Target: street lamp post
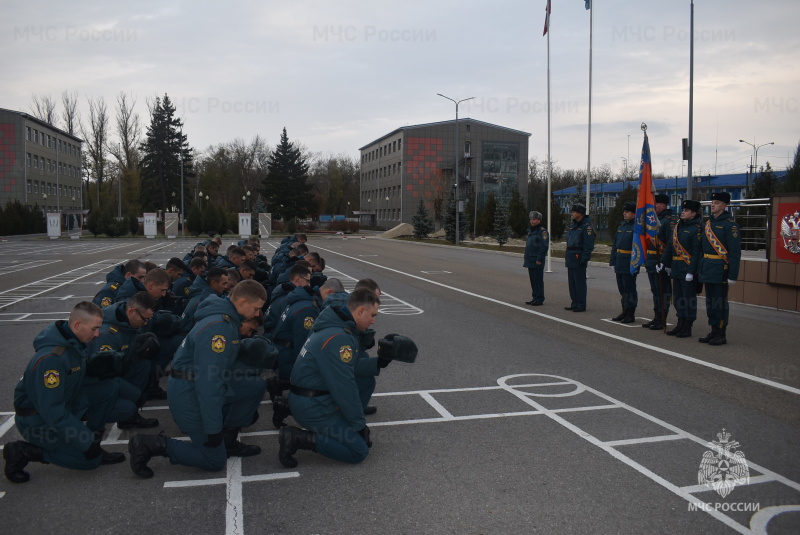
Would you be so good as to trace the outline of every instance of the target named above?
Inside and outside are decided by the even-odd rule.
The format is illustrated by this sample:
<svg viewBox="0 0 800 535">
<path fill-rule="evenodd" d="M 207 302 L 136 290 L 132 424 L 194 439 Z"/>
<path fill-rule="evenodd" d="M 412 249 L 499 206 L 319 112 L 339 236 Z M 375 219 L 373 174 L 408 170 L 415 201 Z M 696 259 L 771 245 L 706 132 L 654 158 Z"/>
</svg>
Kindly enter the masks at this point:
<svg viewBox="0 0 800 535">
<path fill-rule="evenodd" d="M 202 211 L 202 206 L 203 194 L 201 190 L 199 193 L 199 207 Z"/>
<path fill-rule="evenodd" d="M 739 142 L 747 144 L 754 148 L 754 158 L 751 164 L 750 168 L 750 172 L 748 175 L 747 185 L 747 189 L 746 194 L 749 195 L 751 177 L 753 173 L 757 171 L 757 159 L 758 149 L 764 146 L 769 145 L 774 145 L 774 141 L 756 146 L 755 143 L 750 143 L 740 138 Z"/>
<path fill-rule="evenodd" d="M 251 192 L 248 190 L 246 193 L 247 200 L 246 207 L 246 211 L 250 212 L 250 204 Z"/>
<path fill-rule="evenodd" d="M 182 238 L 185 237 L 184 229 L 185 225 L 185 215 L 184 208 L 185 210 L 184 201 L 184 161 L 182 147 L 180 153 L 180 162 L 181 184 L 181 234 Z"/>
<path fill-rule="evenodd" d="M 465 99 L 457 100 L 446 96 L 438 92 L 437 95 L 451 101 L 455 104 L 456 115 L 455 120 L 455 144 L 454 148 L 455 158 L 455 182 L 454 186 L 455 206 L 455 244 L 458 245 L 460 232 L 459 217 L 459 181 L 458 170 L 459 152 L 458 129 L 458 105 L 462 102 L 476 98 L 474 97 L 470 97 Z"/>
</svg>

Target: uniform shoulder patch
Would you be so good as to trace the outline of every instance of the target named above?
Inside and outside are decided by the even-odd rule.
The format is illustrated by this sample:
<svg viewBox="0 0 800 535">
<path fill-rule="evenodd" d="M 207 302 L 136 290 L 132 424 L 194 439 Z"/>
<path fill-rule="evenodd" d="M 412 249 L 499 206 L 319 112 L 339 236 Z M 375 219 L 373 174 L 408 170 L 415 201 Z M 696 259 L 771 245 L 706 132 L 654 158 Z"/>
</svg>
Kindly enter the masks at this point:
<svg viewBox="0 0 800 535">
<path fill-rule="evenodd" d="M 113 301 L 111 297 L 103 297 L 100 303 L 100 308 L 105 307 L 110 305 L 114 302 Z"/>
<path fill-rule="evenodd" d="M 315 318 L 309 316 L 305 317 L 303 322 L 303 326 L 305 330 L 310 330 L 312 327 L 314 323 L 314 319 Z"/>
<path fill-rule="evenodd" d="M 226 345 L 226 338 L 221 335 L 214 335 L 211 339 L 211 349 L 216 353 L 220 353 L 224 352 Z"/>
<path fill-rule="evenodd" d="M 186 286 L 184 289 L 184 293 L 187 297 L 189 294 L 189 286 Z"/>
<path fill-rule="evenodd" d="M 60 384 L 60 373 L 56 370 L 47 370 L 44 374 L 44 386 L 50 389 L 57 388 Z"/>
<path fill-rule="evenodd" d="M 117 290 L 119 288 L 120 284 L 118 283 L 113 283 L 110 287 L 110 289 L 115 290 Z"/>
<path fill-rule="evenodd" d="M 352 346 L 346 345 L 340 347 L 339 352 L 340 358 L 342 362 L 347 363 L 351 363 L 353 356 L 353 351 Z"/>
<path fill-rule="evenodd" d="M 112 334 L 115 334 L 120 331 L 119 330 L 118 326 L 114 325 L 113 325 L 109 327 L 109 331 L 108 332 Z"/>
</svg>

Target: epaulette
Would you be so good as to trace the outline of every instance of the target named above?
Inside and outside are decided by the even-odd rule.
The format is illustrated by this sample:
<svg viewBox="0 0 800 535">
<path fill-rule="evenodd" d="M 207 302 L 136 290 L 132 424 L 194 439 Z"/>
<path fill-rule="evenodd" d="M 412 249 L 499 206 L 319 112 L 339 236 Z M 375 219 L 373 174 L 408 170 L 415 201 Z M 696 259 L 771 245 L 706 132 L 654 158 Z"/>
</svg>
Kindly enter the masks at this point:
<svg viewBox="0 0 800 535">
<path fill-rule="evenodd" d="M 117 290 L 119 287 L 120 286 L 119 283 L 114 282 L 110 287 L 110 289 L 115 290 Z"/>
<path fill-rule="evenodd" d="M 116 325 L 112 325 L 111 327 L 110 325 L 108 332 L 112 334 L 116 334 L 119 330 L 119 327 Z"/>
</svg>

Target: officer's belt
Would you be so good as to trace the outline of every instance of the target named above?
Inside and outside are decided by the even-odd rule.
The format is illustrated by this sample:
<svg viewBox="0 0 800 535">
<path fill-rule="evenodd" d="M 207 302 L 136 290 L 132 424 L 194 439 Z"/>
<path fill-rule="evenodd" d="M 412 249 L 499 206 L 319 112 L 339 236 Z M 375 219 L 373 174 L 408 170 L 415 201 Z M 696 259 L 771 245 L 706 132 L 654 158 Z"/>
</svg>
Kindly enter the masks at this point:
<svg viewBox="0 0 800 535">
<path fill-rule="evenodd" d="M 282 347 L 289 348 L 291 349 L 293 346 L 292 342 L 288 341 L 278 340 L 272 340 L 274 344 Z"/>
<path fill-rule="evenodd" d="M 192 370 L 183 370 L 172 368 L 170 371 L 170 376 L 177 379 L 189 381 L 195 381 L 195 376 Z"/>
<path fill-rule="evenodd" d="M 633 252 L 630 250 L 625 250 L 619 249 L 618 248 L 617 253 L 627 254 L 631 254 Z"/>
<path fill-rule="evenodd" d="M 25 408 L 20 408 L 15 406 L 14 409 L 17 416 L 27 417 L 34 416 L 39 414 L 35 407 Z"/>
<path fill-rule="evenodd" d="M 581 247 L 567 247 L 567 249 L 565 250 L 572 251 L 581 251 L 584 249 Z"/>
<path fill-rule="evenodd" d="M 685 261 L 685 259 L 681 256 L 673 256 L 672 259 L 674 261 Z"/>
<path fill-rule="evenodd" d="M 654 250 L 648 250 L 647 249 L 646 254 L 658 254 L 658 251 Z"/>
<path fill-rule="evenodd" d="M 709 259 L 715 259 L 724 260 L 724 257 L 720 255 L 704 254 L 704 258 Z"/>
<path fill-rule="evenodd" d="M 293 385 L 290 385 L 290 391 L 294 394 L 305 397 L 317 397 L 330 394 L 330 392 L 326 391 L 311 389 L 304 388 Z"/>
</svg>

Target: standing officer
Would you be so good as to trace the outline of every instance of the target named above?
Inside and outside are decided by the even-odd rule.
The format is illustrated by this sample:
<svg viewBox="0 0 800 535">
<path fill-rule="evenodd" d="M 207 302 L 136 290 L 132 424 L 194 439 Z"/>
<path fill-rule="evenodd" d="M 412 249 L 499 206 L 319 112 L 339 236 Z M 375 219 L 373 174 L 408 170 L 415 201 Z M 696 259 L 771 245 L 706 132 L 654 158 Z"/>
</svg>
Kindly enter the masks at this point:
<svg viewBox="0 0 800 535">
<path fill-rule="evenodd" d="M 104 424 L 110 420 L 119 389 L 112 386 L 95 392 L 92 398 L 94 405 L 89 407 L 89 399 L 82 387 L 86 372 L 86 344 L 98 336 L 103 319 L 102 310 L 95 304 L 85 301 L 77 304 L 70 313 L 68 321 L 60 320 L 47 326 L 34 340 L 35 355 L 30 361 L 14 392 L 15 424 L 25 440 L 6 443 L 3 450 L 5 477 L 15 483 L 26 483 L 31 477 L 24 469 L 28 462 L 50 463 L 66 468 L 87 470 L 96 468 L 102 464 L 112 464 L 124 461 L 124 454 L 104 452 L 100 445 Z M 87 419 L 86 425 L 80 420 L 85 414 Z"/>
<path fill-rule="evenodd" d="M 654 243 L 648 242 L 650 247 L 646 252 L 645 266 L 654 303 L 654 319 L 641 326 L 653 330 L 658 330 L 662 329 L 669 312 L 671 293 L 670 279 L 664 271 L 657 268 L 671 235 L 672 229 L 676 222 L 672 210 L 668 208 L 669 196 L 665 194 L 656 194 L 655 199 L 655 208 L 660 224 L 659 231 Z"/>
<path fill-rule="evenodd" d="M 256 317 L 265 301 L 266 293 L 262 285 L 254 281 L 242 281 L 233 288 L 229 298 L 209 297 L 196 314 L 197 323 L 186 337 L 175 355 L 168 385 L 170 411 L 180 430 L 188 434 L 191 442 L 181 441 L 159 435 L 134 435 L 129 442 L 131 468 L 136 475 L 143 478 L 151 478 L 154 472 L 146 465 L 153 456 L 168 456 L 171 463 L 214 471 L 224 469 L 229 452 L 225 444 L 231 444 L 238 451 L 250 456 L 259 453 L 260 447 L 245 448 L 237 439 L 239 429 L 252 423 L 264 392 L 262 387 L 255 396 L 252 389 L 233 390 L 228 387 L 230 372 L 240 348 L 240 326 L 242 321 Z"/>
<path fill-rule="evenodd" d="M 569 228 L 565 258 L 565 265 L 568 270 L 568 280 L 571 303 L 565 310 L 570 310 L 574 312 L 582 312 L 586 311 L 587 292 L 586 273 L 591 254 L 594 248 L 595 234 L 589 218 L 586 214 L 586 207 L 581 204 L 574 204 L 571 209 L 572 222 Z"/>
<path fill-rule="evenodd" d="M 623 220 L 617 230 L 612 248 L 610 259 L 610 265 L 615 272 L 618 289 L 621 297 L 622 312 L 617 316 L 613 317 L 611 321 L 619 321 L 626 324 L 635 322 L 635 313 L 638 303 L 638 294 L 636 284 L 638 269 L 632 275 L 630 268 L 636 209 L 636 204 L 632 202 L 626 202 L 623 207 Z"/>
<path fill-rule="evenodd" d="M 532 300 L 525 303 L 532 306 L 538 306 L 543 304 L 544 300 L 544 285 L 543 278 L 545 259 L 549 246 L 549 236 L 547 230 L 541 225 L 542 221 L 542 214 L 537 211 L 530 211 L 529 218 L 531 227 L 529 230 L 526 243 L 523 267 L 529 268 L 528 269 L 532 293 Z"/>
<path fill-rule="evenodd" d="M 665 334 L 681 338 L 686 338 L 692 335 L 691 329 L 697 315 L 697 283 L 695 279 L 697 272 L 697 267 L 702 254 L 701 244 L 703 223 L 700 214 L 701 207 L 700 202 L 693 200 L 687 200 L 683 202 L 679 222 L 674 227 L 662 257 L 663 270 L 672 278 L 673 290 L 672 294 L 677 316 L 677 325 Z"/>
<path fill-rule="evenodd" d="M 702 343 L 707 343 L 714 346 L 726 344 L 726 329 L 729 317 L 728 296 L 729 285 L 735 284 L 738 276 L 741 254 L 741 238 L 739 229 L 727 207 L 730 202 L 730 194 L 726 192 L 712 193 L 711 215 L 704 225 L 702 243 L 702 256 L 698 270 L 700 280 L 705 288 L 708 322 L 713 331 L 698 340 Z"/>
</svg>

